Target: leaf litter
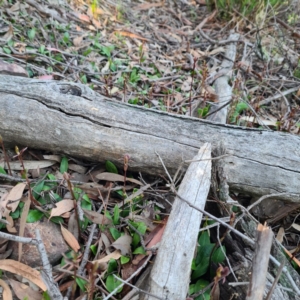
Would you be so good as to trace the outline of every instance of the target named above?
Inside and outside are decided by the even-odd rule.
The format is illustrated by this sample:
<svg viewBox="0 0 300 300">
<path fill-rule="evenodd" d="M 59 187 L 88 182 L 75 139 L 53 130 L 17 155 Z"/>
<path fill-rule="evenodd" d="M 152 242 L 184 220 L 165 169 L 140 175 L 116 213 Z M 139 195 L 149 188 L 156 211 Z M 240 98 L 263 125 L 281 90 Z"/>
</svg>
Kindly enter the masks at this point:
<svg viewBox="0 0 300 300">
<path fill-rule="evenodd" d="M 218 62 L 223 56 L 224 48 L 209 41 L 200 33 L 199 28 L 217 40 L 226 39 L 229 26 L 212 20 L 200 27 L 207 13 L 204 2 L 200 6 L 192 1 L 189 6 L 171 1 L 169 6 L 163 1 L 156 3 L 136 3 L 130 7 L 128 3 L 101 2 L 96 6 L 94 2 L 62 1 L 57 6 L 36 1 L 26 0 L 25 2 L 13 1 L 13 5 L 4 0 L 2 6 L 3 12 L 0 52 L 0 73 L 50 80 L 65 80 L 87 84 L 100 94 L 128 103 L 178 114 L 182 114 L 205 118 L 205 107 L 209 112 L 209 104 L 223 99 L 216 99 L 214 89 L 207 83 L 218 74 Z M 5 191 L 0 200 L 1 213 L 11 225 L 1 224 L 12 232 L 14 220 L 21 217 L 23 226 L 30 209 L 34 209 L 28 194 L 32 188 L 33 196 L 40 204 L 36 218 L 41 215 L 60 225 L 66 241 L 74 251 L 67 252 L 67 259 L 79 264 L 87 240 L 92 236 L 90 259 L 94 264 L 106 262 L 105 271 L 116 272 L 120 268 L 136 265 L 144 259 L 144 254 L 133 254 L 132 261 L 121 264 L 144 243 L 150 248 L 158 244 L 165 225 L 154 225 L 154 221 L 160 221 L 165 210 L 159 202 L 156 190 L 167 192 L 164 184 L 145 184 L 142 178 L 136 179 L 125 175 L 106 172 L 105 166 L 95 171 L 98 166 L 69 157 L 62 167 L 61 156 L 40 151 L 24 152 L 24 163 L 30 186 L 25 180 L 23 168 L 18 160 L 9 163 L 15 177 L 20 183 L 16 185 L 7 177 Z M 299 74 L 297 46 L 287 25 L 275 34 L 272 28 L 267 28 L 259 32 L 260 43 L 264 50 L 263 57 L 259 58 L 256 34 L 247 34 L 247 43 L 255 45 L 252 51 L 252 65 L 245 62 L 241 54 L 237 57 L 235 86 L 236 95 L 231 104 L 229 123 L 251 127 L 266 126 L 270 128 L 299 134 Z M 2 268 L 25 277 L 27 269 L 8 266 Z M 148 225 L 141 243 L 137 229 L 140 222 Z M 293 88 L 287 103 L 276 97 Z M 70 174 L 70 181 L 64 179 L 60 167 Z M 75 263 L 66 263 L 72 272 L 76 271 Z M 34 281 L 43 289 L 39 276 L 35 275 Z M 88 273 L 91 279 L 96 274 L 106 279 L 104 274 Z M 132 245 L 132 235 L 137 241 L 135 250 Z M 289 242 L 295 243 L 296 236 L 290 235 Z M 123 279 L 129 278 L 136 268 L 133 268 Z M 197 80 L 192 80 L 191 71 L 197 74 Z M 253 23 L 248 25 L 249 32 L 254 31 Z M 292 229 L 299 230 L 298 225 L 293 221 Z M 118 267 L 108 263 L 113 260 L 118 262 Z M 3 158 L 2 170 L 8 170 Z M 23 236 L 23 229 L 20 225 L 19 236 Z M 189 110 L 191 102 L 195 108 L 193 112 Z M 238 109 L 241 102 L 246 104 L 242 109 Z M 199 63 L 194 68 L 193 63 L 196 58 Z M 74 208 L 74 199 L 80 208 Z M 68 191 L 71 200 L 65 198 Z M 111 247 L 118 250 L 111 253 Z M 101 288 L 108 288 L 103 282 Z M 99 226 L 92 230 L 94 223 Z M 0 253 L 5 253 L 5 246 Z M 148 211 L 145 217 L 141 215 Z M 243 90 L 248 92 L 246 97 Z"/>
</svg>

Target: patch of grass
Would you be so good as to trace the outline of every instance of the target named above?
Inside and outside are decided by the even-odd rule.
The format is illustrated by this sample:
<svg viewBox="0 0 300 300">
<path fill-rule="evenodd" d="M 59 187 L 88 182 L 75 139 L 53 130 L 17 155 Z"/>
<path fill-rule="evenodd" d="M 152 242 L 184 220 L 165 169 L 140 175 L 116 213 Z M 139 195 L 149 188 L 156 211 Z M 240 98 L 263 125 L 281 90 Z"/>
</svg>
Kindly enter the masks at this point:
<svg viewBox="0 0 300 300">
<path fill-rule="evenodd" d="M 237 15 L 248 18 L 249 20 L 258 22 L 260 20 L 265 18 L 266 12 L 270 9 L 277 11 L 280 7 L 284 5 L 289 5 L 287 4 L 291 1 L 271 0 L 228 0 L 207 0 L 206 2 L 208 6 L 211 10 L 217 9 L 221 18 L 223 18 L 227 20 L 232 18 L 233 15 Z"/>
</svg>

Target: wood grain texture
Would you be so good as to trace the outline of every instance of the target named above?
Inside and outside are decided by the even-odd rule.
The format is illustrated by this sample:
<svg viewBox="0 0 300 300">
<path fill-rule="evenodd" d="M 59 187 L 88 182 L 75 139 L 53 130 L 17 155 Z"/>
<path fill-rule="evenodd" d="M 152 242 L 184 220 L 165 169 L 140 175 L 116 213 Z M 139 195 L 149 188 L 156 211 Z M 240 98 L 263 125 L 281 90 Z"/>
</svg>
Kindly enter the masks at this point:
<svg viewBox="0 0 300 300">
<path fill-rule="evenodd" d="M 21 145 L 63 153 L 96 161 L 102 161 L 108 159 L 121 166 L 120 158 L 125 154 L 129 154 L 131 158 L 129 169 L 153 174 L 164 174 L 163 169 L 155 151 L 159 153 L 170 173 L 174 174 L 182 159 L 192 159 L 204 143 L 209 142 L 213 147 L 222 140 L 230 156 L 224 159 L 228 176 L 227 180 L 231 189 L 248 193 L 261 194 L 284 192 L 300 194 L 300 138 L 294 135 L 278 132 L 257 130 L 219 124 L 188 117 L 173 115 L 153 110 L 120 103 L 98 95 L 85 86 L 60 82 L 35 80 L 19 77 L 0 75 L 0 133 L 6 143 Z M 61 93 L 62 87 L 71 85 L 79 87 L 82 92 L 81 96 L 68 95 Z M 286 198 L 299 201 L 298 194 Z"/>
<path fill-rule="evenodd" d="M 181 200 L 181 198 L 186 199 L 192 204 L 200 209 L 204 210 L 207 197 L 210 188 L 211 170 L 211 145 L 207 143 L 203 145 L 193 160 L 199 160 L 191 163 L 182 181 L 178 191 L 178 195 L 175 199 L 158 251 L 158 253 L 150 276 L 149 287 L 149 292 L 164 299 L 185 299 L 189 288 L 192 259 L 193 259 L 198 238 L 200 225 L 202 220 L 202 213 Z M 157 298 L 147 295 L 144 299 L 153 300 Z M 207 159 L 202 161 L 199 159 Z"/>
</svg>

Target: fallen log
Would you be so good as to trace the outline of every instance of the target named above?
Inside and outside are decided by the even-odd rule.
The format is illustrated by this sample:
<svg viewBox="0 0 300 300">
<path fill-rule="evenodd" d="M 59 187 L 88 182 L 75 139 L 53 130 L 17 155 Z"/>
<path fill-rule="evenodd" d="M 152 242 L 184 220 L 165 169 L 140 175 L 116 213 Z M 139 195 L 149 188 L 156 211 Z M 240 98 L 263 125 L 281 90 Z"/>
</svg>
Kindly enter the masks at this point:
<svg viewBox="0 0 300 300">
<path fill-rule="evenodd" d="M 122 165 L 121 158 L 126 154 L 130 155 L 129 170 L 155 174 L 165 174 L 161 164 L 155 152 L 159 154 L 171 174 L 175 173 L 182 160 L 188 160 L 193 158 L 204 143 L 208 142 L 215 146 L 219 141 L 223 142 L 229 156 L 224 158 L 228 184 L 232 190 L 258 195 L 274 193 L 290 193 L 279 198 L 299 202 L 300 186 L 300 140 L 298 136 L 280 132 L 252 129 L 214 123 L 200 119 L 170 114 L 150 109 L 124 104 L 97 94 L 84 85 L 61 82 L 36 80 L 13 76 L 0 75 L 0 133 L 6 143 L 21 145 L 63 153 L 96 161 L 110 160 L 120 166 Z"/>
</svg>

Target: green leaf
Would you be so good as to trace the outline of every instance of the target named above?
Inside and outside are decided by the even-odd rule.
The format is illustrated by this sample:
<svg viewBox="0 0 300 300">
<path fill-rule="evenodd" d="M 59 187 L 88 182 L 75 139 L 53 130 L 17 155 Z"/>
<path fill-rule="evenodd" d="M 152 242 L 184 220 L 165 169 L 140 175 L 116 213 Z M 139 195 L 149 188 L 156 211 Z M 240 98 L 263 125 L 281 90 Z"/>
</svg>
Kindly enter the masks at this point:
<svg viewBox="0 0 300 300">
<path fill-rule="evenodd" d="M 224 252 L 226 255 L 226 250 L 225 246 L 220 246 L 222 247 L 217 248 L 213 253 L 211 257 L 211 260 L 216 263 L 222 263 L 225 259 L 225 257 Z M 222 251 L 223 248 L 223 253 Z"/>
<path fill-rule="evenodd" d="M 18 206 L 18 209 L 17 209 L 13 212 L 10 213 L 10 216 L 14 219 L 16 219 L 20 217 L 20 210 Z"/>
<path fill-rule="evenodd" d="M 194 271 L 192 273 L 192 277 L 191 275 L 192 280 L 194 280 L 200 277 L 206 273 L 208 269 L 209 265 L 209 261 L 211 252 L 214 246 L 214 244 L 206 244 L 208 245 L 200 246 L 199 248 L 195 262 L 196 262 L 196 267 Z"/>
<path fill-rule="evenodd" d="M 70 36 L 68 32 L 65 32 L 63 36 L 63 41 L 66 43 L 70 41 Z"/>
<path fill-rule="evenodd" d="M 130 260 L 130 258 L 125 256 L 121 256 L 120 260 L 121 264 L 125 264 L 129 262 Z"/>
<path fill-rule="evenodd" d="M 42 300 L 51 300 L 51 298 L 46 290 L 45 292 L 43 292 L 42 296 Z"/>
<path fill-rule="evenodd" d="M 113 220 L 113 224 L 115 225 L 119 224 L 120 213 L 120 209 L 119 209 L 118 205 L 115 205 L 114 209 Z"/>
<path fill-rule="evenodd" d="M 200 279 L 194 284 L 190 285 L 189 290 L 189 295 L 191 295 L 197 293 L 205 288 L 209 285 L 209 282 L 205 280 L 201 279 Z"/>
<path fill-rule="evenodd" d="M 33 196 L 36 199 L 38 199 L 40 196 L 42 189 L 43 191 L 44 183 L 45 183 L 44 180 L 42 181 L 37 184 L 32 188 Z"/>
<path fill-rule="evenodd" d="M 199 237 L 198 242 L 200 246 L 208 245 L 211 244 L 210 240 L 209 231 L 207 230 L 204 231 L 203 230 Z"/>
<path fill-rule="evenodd" d="M 3 47 L 3 52 L 7 54 L 11 54 L 11 52 L 10 48 L 7 47 Z"/>
<path fill-rule="evenodd" d="M 111 227 L 110 229 L 109 227 L 109 230 L 113 237 L 115 241 L 116 240 L 121 236 L 121 233 L 115 228 Z"/>
<path fill-rule="evenodd" d="M 133 254 L 144 254 L 145 256 L 146 253 L 142 246 L 141 246 L 137 248 L 133 251 Z"/>
<path fill-rule="evenodd" d="M 81 76 L 81 81 L 83 84 L 87 84 L 87 79 L 86 75 L 82 75 L 84 76 Z"/>
<path fill-rule="evenodd" d="M 147 227 L 145 224 L 146 223 L 140 222 L 135 222 L 137 223 L 133 223 L 133 226 L 134 224 L 138 232 L 140 232 L 141 235 L 144 235 L 146 231 Z M 140 237 L 136 232 L 133 234 L 133 238 L 132 243 L 133 247 L 136 247 L 140 241 Z"/>
<path fill-rule="evenodd" d="M 247 109 L 248 109 L 248 105 L 244 102 L 239 102 L 236 107 L 236 110 L 235 111 L 239 114 L 243 111 Z"/>
<path fill-rule="evenodd" d="M 49 180 L 57 180 L 56 177 L 52 174 L 48 174 L 47 176 Z"/>
<path fill-rule="evenodd" d="M 38 51 L 42 54 L 46 53 L 45 52 L 45 45 L 42 45 L 40 46 Z"/>
<path fill-rule="evenodd" d="M 114 49 L 114 46 L 101 46 L 103 45 L 100 46 L 101 52 L 100 50 L 101 54 L 107 55 L 105 56 L 110 57 L 111 57 L 111 53 Z"/>
<path fill-rule="evenodd" d="M 29 39 L 31 40 L 29 41 L 33 41 L 36 33 L 36 29 L 35 28 L 31 28 L 33 29 L 28 30 L 27 34 Z"/>
<path fill-rule="evenodd" d="M 107 211 L 105 211 L 104 215 L 110 220 L 113 222 L 113 220 L 109 212 Z"/>
<path fill-rule="evenodd" d="M 27 216 L 26 222 L 29 223 L 33 223 L 39 221 L 44 215 L 44 213 L 38 210 L 29 210 L 29 212 Z"/>
<path fill-rule="evenodd" d="M 60 172 L 62 175 L 65 171 L 66 173 L 68 169 L 68 161 L 67 157 L 63 157 L 60 164 Z"/>
<path fill-rule="evenodd" d="M 7 174 L 3 167 L 1 165 L 0 168 L 0 174 Z"/>
<path fill-rule="evenodd" d="M 58 216 L 55 216 L 51 218 L 51 222 L 52 222 L 56 224 L 60 224 L 64 222 L 64 219 L 62 217 Z"/>
<path fill-rule="evenodd" d="M 81 291 L 85 292 L 86 291 L 86 287 L 85 287 L 88 283 L 87 281 L 81 278 L 77 277 L 76 278 L 76 282 L 79 287 Z"/>
<path fill-rule="evenodd" d="M 107 273 L 107 274 L 111 274 L 113 273 L 117 270 L 118 266 L 117 261 L 114 259 L 110 259 L 108 264 Z"/>
<path fill-rule="evenodd" d="M 106 287 L 109 292 L 115 291 L 114 290 L 118 287 L 120 287 L 117 291 L 116 293 L 120 293 L 122 290 L 123 286 L 121 286 L 120 285 L 123 283 L 120 281 L 112 275 L 109 275 L 106 280 Z"/>
<path fill-rule="evenodd" d="M 105 165 L 107 172 L 118 174 L 118 172 L 117 168 L 112 162 L 107 160 L 105 163 Z"/>
<path fill-rule="evenodd" d="M 97 247 L 95 245 L 91 245 L 90 248 L 94 256 L 95 254 L 96 256 L 97 251 Z"/>
</svg>

